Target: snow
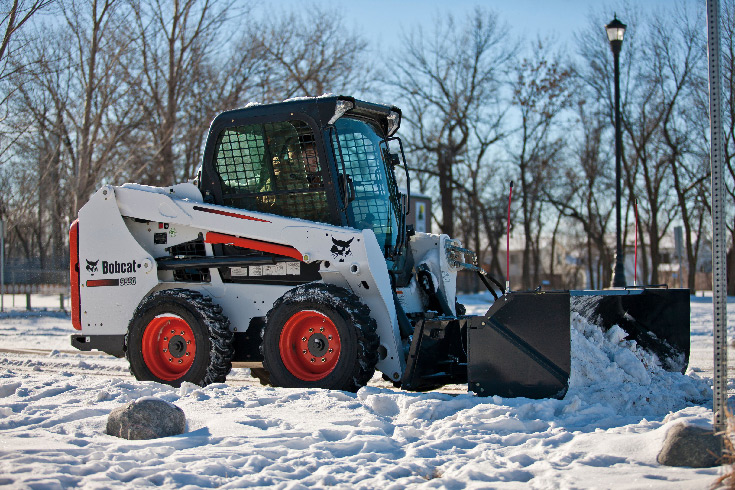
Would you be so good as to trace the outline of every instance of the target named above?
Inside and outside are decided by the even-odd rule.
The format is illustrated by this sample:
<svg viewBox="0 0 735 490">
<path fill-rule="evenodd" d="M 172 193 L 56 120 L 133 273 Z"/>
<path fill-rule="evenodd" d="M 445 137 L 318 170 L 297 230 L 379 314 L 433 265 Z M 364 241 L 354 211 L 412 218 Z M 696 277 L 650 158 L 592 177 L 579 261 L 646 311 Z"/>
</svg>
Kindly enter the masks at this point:
<svg viewBox="0 0 735 490">
<path fill-rule="evenodd" d="M 707 428 L 711 423 L 712 331 L 711 300 L 696 297 L 692 302 L 692 357 L 687 375 L 663 371 L 656 360 L 613 329 L 604 333 L 574 315 L 572 323 L 573 361 L 569 392 L 564 399 L 531 400 L 522 398 L 474 397 L 455 385 L 439 392 L 415 393 L 398 391 L 377 376 L 357 393 L 262 387 L 243 370 L 236 368 L 225 383 L 202 388 L 188 383 L 178 388 L 133 379 L 124 360 L 97 353 L 79 353 L 70 347 L 71 322 L 66 314 L 50 312 L 0 314 L 0 486 L 11 488 L 201 488 L 265 488 L 290 489 L 334 487 L 347 489 L 470 488 L 708 488 L 725 469 L 664 468 L 655 461 L 668 428 L 681 421 Z M 127 441 L 104 434 L 109 411 L 142 397 L 154 397 L 179 406 L 186 414 L 189 431 L 179 436 L 147 441 Z M 489 305 L 487 296 L 460 297 L 470 313 L 483 313 Z M 729 325 L 735 325 L 735 304 L 728 304 Z"/>
<path fill-rule="evenodd" d="M 321 95 L 313 97 L 305 96 L 298 96 L 283 100 L 283 102 L 305 101 L 316 100 L 324 98 L 329 98 L 334 97 L 337 95 L 333 93 L 325 93 Z"/>
</svg>

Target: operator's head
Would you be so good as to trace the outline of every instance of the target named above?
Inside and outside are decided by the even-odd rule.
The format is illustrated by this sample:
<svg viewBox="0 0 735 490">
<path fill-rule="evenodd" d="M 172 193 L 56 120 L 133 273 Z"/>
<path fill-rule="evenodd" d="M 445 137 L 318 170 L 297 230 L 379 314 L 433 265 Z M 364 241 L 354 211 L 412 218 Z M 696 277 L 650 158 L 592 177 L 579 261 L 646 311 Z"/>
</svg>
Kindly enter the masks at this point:
<svg viewBox="0 0 735 490">
<path fill-rule="evenodd" d="M 318 171 L 319 166 L 317 157 L 316 148 L 314 142 L 306 142 L 304 145 L 304 152 L 305 162 L 306 168 L 308 172 L 314 172 Z"/>
</svg>

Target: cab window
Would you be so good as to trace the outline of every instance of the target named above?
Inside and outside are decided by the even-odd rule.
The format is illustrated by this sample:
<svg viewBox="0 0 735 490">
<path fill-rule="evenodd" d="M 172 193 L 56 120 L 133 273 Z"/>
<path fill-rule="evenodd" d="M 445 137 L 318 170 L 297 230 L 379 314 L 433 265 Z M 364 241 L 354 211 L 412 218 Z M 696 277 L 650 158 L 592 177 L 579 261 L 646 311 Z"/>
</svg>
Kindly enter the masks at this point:
<svg viewBox="0 0 735 490">
<path fill-rule="evenodd" d="M 223 130 L 218 137 L 215 153 L 214 167 L 220 179 L 224 205 L 285 216 L 333 224 L 334 220 L 328 206 L 323 177 L 323 163 L 319 160 L 313 133 L 308 125 L 301 121 L 294 120 L 281 122 L 238 126 Z"/>
</svg>

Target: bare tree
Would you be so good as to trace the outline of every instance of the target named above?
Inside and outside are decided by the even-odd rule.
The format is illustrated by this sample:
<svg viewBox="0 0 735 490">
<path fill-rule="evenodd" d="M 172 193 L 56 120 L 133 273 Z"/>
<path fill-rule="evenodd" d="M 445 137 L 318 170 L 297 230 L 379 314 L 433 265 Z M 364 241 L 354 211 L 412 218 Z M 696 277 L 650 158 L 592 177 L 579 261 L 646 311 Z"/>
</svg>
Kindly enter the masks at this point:
<svg viewBox="0 0 735 490">
<path fill-rule="evenodd" d="M 613 193 L 613 179 L 611 175 L 610 154 L 603 150 L 603 140 L 607 126 L 602 115 L 597 112 L 597 107 L 589 108 L 584 96 L 577 99 L 578 117 L 576 124 L 580 132 L 579 140 L 570 148 L 574 157 L 573 163 L 564 169 L 563 180 L 545 192 L 545 196 L 556 208 L 560 214 L 581 225 L 584 232 L 587 272 L 588 276 L 587 287 L 600 288 L 610 284 L 612 271 L 612 249 L 607 242 L 608 227 L 613 209 L 612 202 L 608 197 Z M 599 261 L 602 274 L 598 275 L 596 265 Z"/>
<path fill-rule="evenodd" d="M 466 203 L 467 212 L 460 216 L 464 218 L 465 224 L 460 218 L 461 228 L 466 234 L 465 243 L 471 244 L 478 255 L 479 264 L 487 263 L 485 257 L 489 252 L 489 273 L 498 276 L 504 275 L 499 256 L 501 239 L 506 235 L 507 199 L 503 191 L 508 191 L 507 183 L 510 179 L 506 171 L 495 162 L 491 156 L 495 146 L 508 135 L 501 131 L 484 136 L 476 132 L 475 144 L 468 150 L 466 158 L 460 160 L 459 173 L 459 180 L 455 185 L 462 190 L 462 198 Z"/>
<path fill-rule="evenodd" d="M 112 163 L 113 156 L 121 157 L 119 150 L 120 143 L 137 119 L 134 108 L 128 99 L 130 85 L 120 83 L 123 78 L 121 63 L 128 55 L 132 39 L 125 34 L 123 18 L 129 12 L 123 12 L 124 7 L 121 0 L 88 0 L 84 1 L 69 1 L 64 8 L 64 15 L 76 49 L 72 70 L 78 103 L 68 106 L 66 117 L 69 126 L 65 138 L 74 181 L 73 204 L 74 215 L 88 199 Z M 125 165 L 127 159 L 122 158 L 114 162 L 118 165 Z"/>
<path fill-rule="evenodd" d="M 441 216 L 440 229 L 450 235 L 455 235 L 455 192 L 459 179 L 458 168 L 470 148 L 476 148 L 479 141 L 498 141 L 503 133 L 504 109 L 500 103 L 503 77 L 515 53 L 514 44 L 508 41 L 507 29 L 499 24 L 495 13 L 478 8 L 459 26 L 451 15 L 439 18 L 428 35 L 420 27 L 405 39 L 406 52 L 400 54 L 401 58 L 391 62 L 390 67 L 397 74 L 391 83 L 405 102 L 409 148 L 430 157 L 416 164 L 417 172 L 432 175 L 438 182 Z"/>
<path fill-rule="evenodd" d="M 138 140 L 148 142 L 142 148 L 138 148 L 136 168 L 130 175 L 152 185 L 169 185 L 191 170 L 191 164 L 184 164 L 178 147 L 190 131 L 202 132 L 202 125 L 208 122 L 206 114 L 194 122 L 195 128 L 186 128 L 183 124 L 193 122 L 181 113 L 187 109 L 185 101 L 191 101 L 197 83 L 201 82 L 206 73 L 205 65 L 219 49 L 226 44 L 222 37 L 224 33 L 220 29 L 232 14 L 234 1 L 198 0 L 176 0 L 169 2 L 131 0 L 136 32 L 136 57 L 133 64 L 128 66 L 129 78 L 142 80 L 136 94 L 138 106 L 147 134 Z"/>
<path fill-rule="evenodd" d="M 14 117 L 5 122 L 17 134 L 10 162 L 13 176 L 23 176 L 12 184 L 14 202 L 31 215 L 17 216 L 15 231 L 18 241 L 39 258 L 41 267 L 50 263 L 58 267 L 66 251 L 66 232 L 78 209 L 106 176 L 113 163 L 124 165 L 125 159 L 119 149 L 121 137 L 128 132 L 133 107 L 126 103 L 126 85 L 122 83 L 121 58 L 125 55 L 129 41 L 122 26 L 123 14 L 119 9 L 123 2 L 112 0 L 67 1 L 60 6 L 63 22 L 49 25 L 39 24 L 19 63 L 23 64 L 32 59 L 37 68 L 30 72 L 18 72 L 11 79 L 19 89 L 10 101 Z M 32 193 L 27 186 L 31 181 L 34 187 Z"/>
<path fill-rule="evenodd" d="M 267 68 L 262 72 L 264 97 L 270 101 L 278 101 L 298 96 L 318 96 L 329 92 L 336 93 L 347 91 L 351 93 L 368 91 L 374 78 L 373 64 L 368 58 L 368 42 L 358 34 L 345 28 L 345 19 L 338 13 L 313 4 L 305 8 L 300 8 L 298 12 L 283 13 L 271 17 L 250 31 L 249 42 L 254 43 L 262 50 Z"/>
<path fill-rule="evenodd" d="M 665 108 L 661 122 L 661 134 L 662 158 L 669 166 L 676 199 L 683 225 L 688 266 L 688 289 L 695 290 L 695 277 L 698 252 L 693 231 L 698 227 L 694 219 L 699 213 L 701 226 L 701 208 L 694 205 L 697 195 L 702 195 L 710 176 L 709 168 L 697 153 L 694 139 L 699 135 L 692 130 L 698 123 L 699 114 L 694 111 L 693 98 L 705 82 L 705 53 L 702 48 L 703 44 L 704 21 L 701 13 L 688 11 L 681 5 L 674 10 L 674 17 L 658 16 L 653 24 L 651 44 L 654 55 L 651 61 L 661 106 Z"/>
<path fill-rule="evenodd" d="M 522 60 L 515 70 L 515 78 L 512 84 L 513 104 L 520 121 L 516 145 L 510 150 L 511 160 L 518 173 L 520 185 L 521 217 L 524 239 L 522 274 L 522 285 L 527 288 L 539 283 L 541 262 L 540 241 L 543 191 L 555 176 L 555 165 L 563 148 L 561 133 L 558 129 L 562 112 L 569 104 L 572 72 L 559 61 L 551 57 L 541 42 L 538 42 L 530 57 Z"/>
<path fill-rule="evenodd" d="M 11 69 L 8 64 L 8 58 L 12 56 L 13 52 L 11 41 L 15 40 L 20 29 L 38 12 L 52 3 L 54 0 L 32 0 L 28 2 L 21 0 L 13 0 L 12 4 L 0 10 L 0 27 L 2 27 L 4 32 L 0 45 L 0 80 L 17 72 L 19 65 L 15 64 Z M 19 51 L 19 47 L 14 51 Z"/>
<path fill-rule="evenodd" d="M 735 206 L 731 205 L 735 202 L 735 38 L 735 0 L 723 0 L 721 12 L 722 48 L 722 73 L 723 85 L 721 93 L 724 95 L 723 106 L 724 133 L 725 139 L 723 146 L 723 158 L 726 171 L 726 187 L 730 206 L 725 207 L 728 213 L 726 224 L 730 233 L 730 247 L 728 251 L 728 294 L 735 294 L 735 217 L 732 212 Z M 708 115 L 708 85 L 702 85 L 700 92 L 700 106 L 702 110 L 701 115 Z M 709 155 L 706 153 L 706 161 L 709 162 Z M 709 132 L 708 126 L 705 131 Z"/>
<path fill-rule="evenodd" d="M 8 100 L 16 91 L 18 87 L 19 75 L 36 61 L 20 55 L 25 47 L 30 41 L 27 35 L 19 41 L 21 30 L 35 14 L 51 5 L 54 0 L 33 0 L 29 2 L 21 0 L 13 0 L 10 5 L 5 5 L 0 11 L 0 29 L 2 29 L 3 35 L 0 45 L 0 105 L 3 109 L 3 114 L 0 114 L 0 120 L 5 120 L 8 115 Z M 16 138 L 13 134 L 0 133 L 0 155 L 4 154 Z M 10 78 L 14 78 L 15 83 L 8 83 Z"/>
<path fill-rule="evenodd" d="M 64 146 L 62 139 L 64 112 L 68 79 L 62 70 L 45 72 L 48 68 L 56 65 L 50 60 L 42 60 L 37 71 L 30 80 L 19 80 L 17 93 L 10 99 L 12 117 L 5 121 L 6 127 L 17 134 L 9 153 L 10 157 L 6 167 L 9 189 L 4 198 L 5 218 L 8 223 L 10 251 L 17 250 L 28 261 L 38 261 L 38 266 L 43 267 L 54 261 L 60 261 L 63 254 L 66 219 L 68 215 L 68 194 L 61 183 L 69 181 L 61 154 Z M 30 50 L 38 48 L 40 44 L 31 44 Z M 37 54 L 30 52 L 28 56 L 38 58 Z M 45 85 L 38 84 L 41 79 L 47 81 Z M 11 80 L 22 76 L 19 72 Z M 52 93 L 48 87 L 57 88 Z M 54 51 L 47 49 L 50 55 Z"/>
</svg>

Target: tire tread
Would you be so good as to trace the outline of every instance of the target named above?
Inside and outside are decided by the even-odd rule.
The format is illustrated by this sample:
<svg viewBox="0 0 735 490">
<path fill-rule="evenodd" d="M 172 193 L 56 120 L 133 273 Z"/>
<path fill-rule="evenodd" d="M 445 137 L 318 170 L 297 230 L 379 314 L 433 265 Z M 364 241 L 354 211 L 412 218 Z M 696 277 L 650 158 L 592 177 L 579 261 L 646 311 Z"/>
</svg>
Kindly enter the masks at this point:
<svg viewBox="0 0 735 490">
<path fill-rule="evenodd" d="M 370 314 L 370 309 L 353 293 L 335 285 L 320 283 L 309 283 L 290 290 L 276 301 L 266 317 L 266 328 L 261 330 L 261 336 L 265 338 L 266 331 L 275 313 L 286 305 L 308 302 L 313 302 L 323 304 L 342 314 L 344 320 L 355 328 L 357 339 L 357 360 L 356 367 L 346 385 L 334 388 L 348 391 L 355 392 L 372 378 L 379 356 L 378 352 L 379 340 L 376 321 Z M 260 348 L 265 370 L 269 372 L 268 360 L 264 354 L 264 342 Z M 269 374 L 268 382 L 272 384 L 272 378 Z"/>
<path fill-rule="evenodd" d="M 157 291 L 145 298 L 136 308 L 128 329 L 130 331 L 135 321 L 142 316 L 151 308 L 169 301 L 190 310 L 195 310 L 201 317 L 208 332 L 210 343 L 209 362 L 205 373 L 202 379 L 196 382 L 201 386 L 205 386 L 212 383 L 224 382 L 232 367 L 232 360 L 234 353 L 234 333 L 230 329 L 230 320 L 223 314 L 221 306 L 214 303 L 211 297 L 205 296 L 199 292 L 181 288 L 176 288 Z M 131 350 L 126 348 L 126 358 L 132 367 Z"/>
</svg>

